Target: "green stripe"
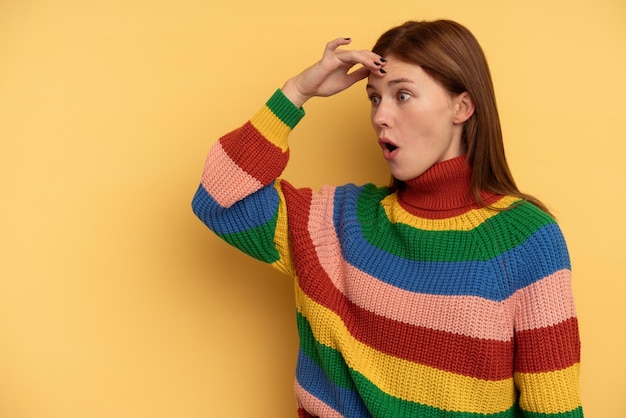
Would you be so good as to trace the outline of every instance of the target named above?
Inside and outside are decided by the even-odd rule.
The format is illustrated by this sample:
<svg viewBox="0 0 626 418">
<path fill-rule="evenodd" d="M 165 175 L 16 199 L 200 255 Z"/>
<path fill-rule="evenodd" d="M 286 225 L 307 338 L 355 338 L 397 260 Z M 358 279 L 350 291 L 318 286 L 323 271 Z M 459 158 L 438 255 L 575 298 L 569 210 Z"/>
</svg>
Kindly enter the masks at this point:
<svg viewBox="0 0 626 418">
<path fill-rule="evenodd" d="M 241 232 L 230 234 L 217 234 L 225 241 L 247 254 L 265 263 L 272 263 L 280 259 L 280 255 L 274 244 L 274 233 L 276 229 L 277 219 L 277 213 L 271 220 L 264 224 L 254 228 Z"/>
<path fill-rule="evenodd" d="M 574 410 L 568 412 L 549 414 L 545 413 L 541 413 L 522 411 L 522 416 L 525 418 L 583 418 L 584 416 L 583 412 L 582 407 L 579 407 Z"/>
<path fill-rule="evenodd" d="M 350 375 L 351 371 L 343 359 L 341 353 L 325 345 L 321 344 L 315 339 L 308 321 L 300 312 L 297 312 L 297 325 L 300 341 L 300 349 L 324 370 L 329 379 L 336 385 L 347 389 L 356 390 Z"/>
<path fill-rule="evenodd" d="M 361 374 L 354 372 L 354 379 L 361 395 L 365 399 L 375 400 L 376 401 L 366 402 L 368 408 L 373 416 L 401 418 L 423 417 L 436 418 L 516 418 L 515 412 L 517 408 L 515 405 L 504 411 L 492 414 L 487 414 L 457 411 L 450 411 L 444 410 L 430 406 L 404 400 L 388 395 L 375 386 Z"/>
<path fill-rule="evenodd" d="M 381 416 L 397 418 L 423 416 L 433 418 L 515 418 L 515 405 L 505 411 L 494 414 L 486 414 L 452 411 L 445 411 L 434 407 L 400 399 L 383 392 L 362 374 L 348 367 L 340 352 L 320 343 L 315 339 L 308 321 L 302 314 L 297 312 L 297 323 L 301 350 L 323 369 L 331 382 L 338 386 L 352 390 L 358 391 L 373 416 Z"/>
<path fill-rule="evenodd" d="M 302 108 L 298 108 L 284 95 L 279 88 L 266 103 L 267 107 L 286 125 L 290 128 L 293 129 L 300 120 L 304 117 L 305 113 Z"/>
<path fill-rule="evenodd" d="M 385 189 L 374 190 L 366 187 L 359 197 L 357 205 L 357 217 L 362 228 L 364 239 L 374 246 L 384 251 L 406 259 L 421 261 L 446 261 L 450 262 L 467 261 L 485 261 L 493 258 L 520 245 L 539 229 L 554 222 L 554 220 L 529 202 L 519 204 L 486 220 L 472 230 L 449 230 L 437 231 L 417 229 L 402 223 L 391 223 L 384 213 L 378 206 L 385 195 Z M 504 234 L 496 234 L 497 231 L 508 231 Z"/>
</svg>

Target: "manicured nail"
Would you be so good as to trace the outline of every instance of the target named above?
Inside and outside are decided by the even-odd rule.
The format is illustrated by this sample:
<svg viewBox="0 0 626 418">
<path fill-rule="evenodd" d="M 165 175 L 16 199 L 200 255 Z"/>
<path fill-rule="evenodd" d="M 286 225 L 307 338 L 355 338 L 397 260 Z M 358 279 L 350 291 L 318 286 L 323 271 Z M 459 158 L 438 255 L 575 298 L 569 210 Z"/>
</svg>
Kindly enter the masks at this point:
<svg viewBox="0 0 626 418">
<path fill-rule="evenodd" d="M 380 73 L 384 74 L 387 72 L 385 70 L 381 68 L 380 70 L 379 68 Z"/>
<path fill-rule="evenodd" d="M 380 61 L 384 63 L 387 62 L 384 58 L 380 58 Z"/>
<path fill-rule="evenodd" d="M 377 62 L 375 62 L 373 63 L 377 66 L 380 66 L 381 64 Z"/>
<path fill-rule="evenodd" d="M 343 39 L 348 41 L 352 39 L 348 37 L 349 38 L 345 38 Z"/>
</svg>

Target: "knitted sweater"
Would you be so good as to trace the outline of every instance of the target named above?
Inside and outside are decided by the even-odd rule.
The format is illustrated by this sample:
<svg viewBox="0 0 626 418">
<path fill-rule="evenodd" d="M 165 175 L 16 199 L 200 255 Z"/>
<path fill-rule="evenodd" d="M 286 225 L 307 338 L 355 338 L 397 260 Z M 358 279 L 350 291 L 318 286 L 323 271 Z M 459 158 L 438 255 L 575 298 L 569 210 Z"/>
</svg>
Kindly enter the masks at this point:
<svg viewBox="0 0 626 418">
<path fill-rule="evenodd" d="M 478 207 L 468 195 L 471 171 L 463 156 L 436 164 L 398 193 L 375 185 L 310 188 L 297 188 L 279 178 L 288 160 L 287 136 L 304 115 L 278 90 L 250 121 L 223 137 L 210 149 L 202 179 L 192 204 L 195 214 L 212 230 L 232 246 L 294 277 L 299 348 L 295 385 L 299 417 L 583 417 L 578 388 L 580 349 L 577 321 L 570 280 L 570 261 L 562 233 L 553 219 L 535 206 L 511 196 L 484 194 L 491 207 L 509 209 L 501 211 Z"/>
</svg>

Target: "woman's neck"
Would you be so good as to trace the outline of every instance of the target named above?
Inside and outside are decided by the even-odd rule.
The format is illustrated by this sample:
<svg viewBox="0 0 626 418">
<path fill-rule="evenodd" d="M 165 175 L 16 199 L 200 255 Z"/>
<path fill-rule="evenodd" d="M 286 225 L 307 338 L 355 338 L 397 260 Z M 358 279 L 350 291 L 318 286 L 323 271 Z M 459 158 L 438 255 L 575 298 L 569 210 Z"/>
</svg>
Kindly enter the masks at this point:
<svg viewBox="0 0 626 418">
<path fill-rule="evenodd" d="M 406 187 L 398 192 L 398 201 L 404 209 L 413 214 L 422 217 L 438 219 L 456 216 L 481 206 L 474 199 L 470 188 L 472 171 L 464 155 L 435 164 L 419 176 L 406 182 Z M 499 196 L 486 193 L 480 193 L 487 204 L 492 203 Z"/>
</svg>

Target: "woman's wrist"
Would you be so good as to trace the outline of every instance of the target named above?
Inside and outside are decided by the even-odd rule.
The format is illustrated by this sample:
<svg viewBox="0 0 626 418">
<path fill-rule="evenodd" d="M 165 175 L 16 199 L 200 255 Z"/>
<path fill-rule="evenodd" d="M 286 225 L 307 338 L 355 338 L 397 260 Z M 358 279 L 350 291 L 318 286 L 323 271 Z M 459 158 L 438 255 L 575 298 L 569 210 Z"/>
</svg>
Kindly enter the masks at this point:
<svg viewBox="0 0 626 418">
<path fill-rule="evenodd" d="M 296 107 L 301 108 L 304 104 L 310 97 L 305 96 L 301 94 L 297 88 L 293 79 L 288 79 L 285 83 L 281 90 L 285 97 L 291 101 Z"/>
</svg>

